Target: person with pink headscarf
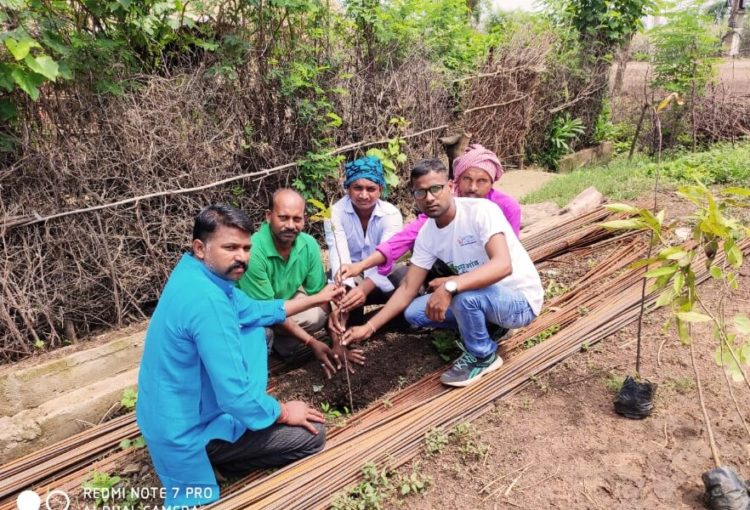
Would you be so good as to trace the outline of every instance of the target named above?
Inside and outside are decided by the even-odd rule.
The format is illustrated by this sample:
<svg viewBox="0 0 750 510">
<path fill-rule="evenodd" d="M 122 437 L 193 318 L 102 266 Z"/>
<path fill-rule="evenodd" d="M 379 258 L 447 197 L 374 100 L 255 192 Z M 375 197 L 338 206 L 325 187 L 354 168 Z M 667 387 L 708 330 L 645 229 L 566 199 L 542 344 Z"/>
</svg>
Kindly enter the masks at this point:
<svg viewBox="0 0 750 510">
<path fill-rule="evenodd" d="M 519 236 L 521 220 L 521 209 L 519 204 L 513 197 L 493 188 L 493 184 L 498 181 L 503 174 L 503 168 L 497 156 L 491 151 L 479 144 L 473 144 L 468 146 L 464 154 L 453 161 L 454 174 L 453 178 L 456 197 L 486 198 L 498 206 L 517 236 Z M 429 218 L 422 212 L 416 219 L 405 226 L 401 231 L 377 246 L 375 251 L 368 257 L 357 263 L 342 265 L 338 274 L 341 280 L 360 274 L 374 266 L 378 266 L 378 272 L 383 275 L 388 275 L 393 269 L 394 263 L 407 252 L 413 249 L 415 241 L 419 232 Z"/>
</svg>

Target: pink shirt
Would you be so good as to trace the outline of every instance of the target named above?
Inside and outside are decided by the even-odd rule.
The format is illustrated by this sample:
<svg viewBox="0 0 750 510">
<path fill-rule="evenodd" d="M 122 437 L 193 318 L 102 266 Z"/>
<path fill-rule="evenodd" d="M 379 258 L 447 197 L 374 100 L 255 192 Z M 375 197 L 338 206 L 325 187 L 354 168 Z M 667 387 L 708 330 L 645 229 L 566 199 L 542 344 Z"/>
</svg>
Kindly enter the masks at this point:
<svg viewBox="0 0 750 510">
<path fill-rule="evenodd" d="M 416 219 L 409 223 L 399 232 L 377 246 L 376 250 L 382 253 L 386 259 L 384 263 L 378 266 L 378 272 L 383 275 L 388 275 L 392 271 L 394 263 L 403 255 L 413 248 L 415 241 L 420 230 L 428 218 L 425 214 L 420 214 Z M 521 210 L 519 203 L 512 197 L 493 188 L 485 198 L 493 202 L 499 206 L 516 235 L 520 236 Z"/>
</svg>

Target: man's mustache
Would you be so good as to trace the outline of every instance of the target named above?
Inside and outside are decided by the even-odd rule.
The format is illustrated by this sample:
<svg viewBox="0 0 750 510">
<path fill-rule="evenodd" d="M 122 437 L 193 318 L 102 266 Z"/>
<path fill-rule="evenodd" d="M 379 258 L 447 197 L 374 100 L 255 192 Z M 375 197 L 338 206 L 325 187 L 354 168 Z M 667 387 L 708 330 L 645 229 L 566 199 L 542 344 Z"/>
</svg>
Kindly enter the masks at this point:
<svg viewBox="0 0 750 510">
<path fill-rule="evenodd" d="M 297 229 L 282 229 L 280 233 L 282 234 L 289 233 L 295 233 L 295 234 L 299 232 Z"/>
<path fill-rule="evenodd" d="M 226 273 L 228 274 L 235 270 L 236 269 L 240 269 L 240 268 L 244 271 L 248 270 L 247 269 L 247 264 L 243 262 L 239 261 L 235 261 L 227 270 Z"/>
</svg>

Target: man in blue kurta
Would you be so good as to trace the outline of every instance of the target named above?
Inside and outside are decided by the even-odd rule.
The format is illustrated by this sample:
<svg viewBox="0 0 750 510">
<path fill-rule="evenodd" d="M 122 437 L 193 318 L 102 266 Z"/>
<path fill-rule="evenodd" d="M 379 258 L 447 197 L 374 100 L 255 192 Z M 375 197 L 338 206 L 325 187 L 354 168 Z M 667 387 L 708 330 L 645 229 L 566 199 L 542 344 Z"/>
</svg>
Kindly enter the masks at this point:
<svg viewBox="0 0 750 510">
<path fill-rule="evenodd" d="M 284 321 L 287 316 L 338 298 L 341 290 L 329 286 L 313 296 L 292 300 L 254 301 L 236 288 L 235 283 L 246 270 L 250 252 L 251 221 L 243 212 L 229 206 L 219 204 L 206 207 L 196 218 L 193 233 L 192 253 L 183 256 L 168 279 L 148 328 L 140 370 L 137 421 L 145 439 L 156 471 L 164 486 L 165 506 L 175 508 L 205 504 L 220 499 L 214 469 L 229 475 L 241 475 L 252 469 L 282 465 L 323 449 L 325 438 L 322 414 L 299 401 L 281 403 L 267 393 L 267 360 L 264 327 Z"/>
</svg>

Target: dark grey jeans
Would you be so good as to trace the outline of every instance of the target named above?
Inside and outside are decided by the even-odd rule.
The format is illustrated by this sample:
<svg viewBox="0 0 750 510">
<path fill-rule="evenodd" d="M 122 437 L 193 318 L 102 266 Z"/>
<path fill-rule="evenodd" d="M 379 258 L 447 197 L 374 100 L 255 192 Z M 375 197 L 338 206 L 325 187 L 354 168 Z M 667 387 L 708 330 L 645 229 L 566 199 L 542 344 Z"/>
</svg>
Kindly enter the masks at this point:
<svg viewBox="0 0 750 510">
<path fill-rule="evenodd" d="M 325 425 L 314 423 L 319 433 L 314 435 L 304 428 L 279 424 L 275 424 L 265 429 L 254 431 L 248 430 L 234 443 L 217 439 L 211 440 L 206 447 L 207 454 L 212 464 L 223 476 L 242 476 L 253 470 L 281 466 L 318 452 L 323 449 L 325 442 Z"/>
</svg>

